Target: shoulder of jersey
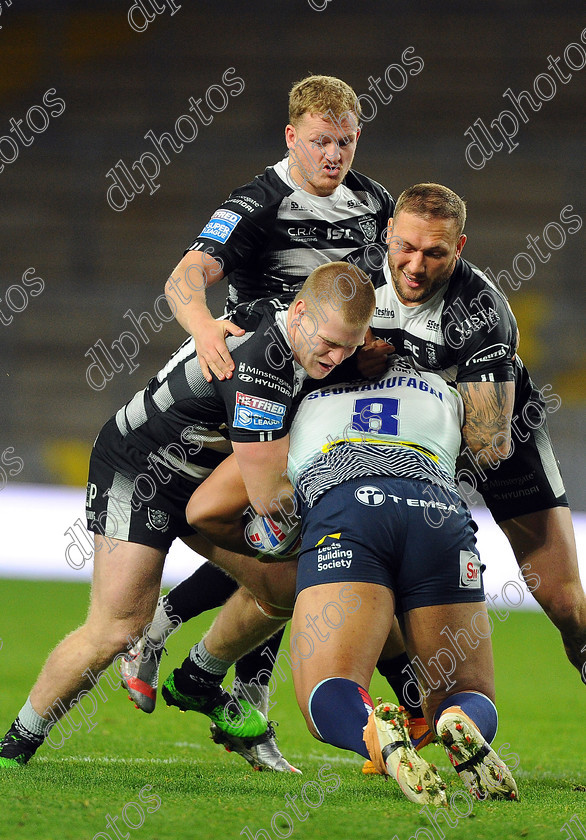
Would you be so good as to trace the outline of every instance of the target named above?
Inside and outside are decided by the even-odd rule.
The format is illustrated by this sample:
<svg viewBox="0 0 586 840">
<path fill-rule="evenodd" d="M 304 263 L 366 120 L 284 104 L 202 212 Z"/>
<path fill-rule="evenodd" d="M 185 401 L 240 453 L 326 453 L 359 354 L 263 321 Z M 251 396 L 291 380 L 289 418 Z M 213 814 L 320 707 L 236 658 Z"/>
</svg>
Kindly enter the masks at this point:
<svg viewBox="0 0 586 840">
<path fill-rule="evenodd" d="M 460 258 L 457 262 L 454 272 L 450 280 L 449 289 L 445 299 L 456 297 L 464 291 L 467 296 L 475 297 L 484 290 L 490 291 L 509 308 L 506 297 L 502 292 L 491 280 L 488 276 L 481 271 L 478 267 L 464 259 Z"/>
<path fill-rule="evenodd" d="M 383 286 L 387 284 L 387 280 L 384 273 L 384 267 L 387 263 L 387 247 L 380 243 L 373 243 L 358 248 L 351 252 L 346 258 L 348 262 L 354 264 L 368 275 L 375 289 Z"/>
<path fill-rule="evenodd" d="M 276 209 L 285 197 L 292 194 L 293 190 L 279 178 L 272 166 L 267 168 L 263 174 L 255 176 L 253 180 L 242 186 L 235 189 L 224 203 L 225 207 L 234 205 L 234 210 L 238 207 L 247 215 L 251 215 L 263 210 L 269 210 L 272 206 Z"/>
<path fill-rule="evenodd" d="M 378 199 L 381 204 L 381 209 L 390 207 L 394 211 L 395 202 L 393 198 L 385 187 L 375 180 L 355 170 L 350 169 L 345 177 L 344 182 L 347 187 L 352 190 L 362 189 L 373 193 Z"/>
<path fill-rule="evenodd" d="M 250 332 L 256 330 L 264 318 L 272 322 L 275 320 L 275 316 L 278 311 L 283 311 L 288 309 L 289 304 L 272 297 L 270 298 L 259 298 L 252 301 L 239 304 L 230 312 L 230 319 L 240 327 Z"/>
</svg>

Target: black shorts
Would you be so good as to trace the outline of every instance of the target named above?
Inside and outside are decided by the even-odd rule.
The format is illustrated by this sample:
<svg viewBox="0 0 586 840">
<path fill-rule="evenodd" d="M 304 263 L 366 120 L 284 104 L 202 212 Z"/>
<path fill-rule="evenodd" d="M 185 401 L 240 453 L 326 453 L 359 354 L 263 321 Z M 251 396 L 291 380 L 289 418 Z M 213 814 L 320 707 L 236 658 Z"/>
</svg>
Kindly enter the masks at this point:
<svg viewBox="0 0 586 840">
<path fill-rule="evenodd" d="M 163 487 L 152 472 L 124 469 L 124 473 L 118 469 L 94 447 L 90 461 L 86 500 L 86 516 L 88 529 L 107 537 L 148 546 L 167 552 L 176 537 L 190 536 L 196 532 L 186 522 L 185 509 L 192 494 L 200 482 L 188 480 L 175 474 Z"/>
<path fill-rule="evenodd" d="M 541 425 L 533 429 L 519 417 L 513 427 L 512 442 L 512 454 L 506 459 L 495 461 L 494 468 L 476 468 L 472 472 L 478 482 L 477 488 L 497 523 L 516 517 L 559 506 L 569 507 L 562 478 L 544 417 Z"/>
<path fill-rule="evenodd" d="M 335 582 L 369 582 L 386 586 L 394 592 L 397 612 L 404 612 L 419 607 L 453 603 L 480 602 L 484 600 L 481 563 L 476 547 L 476 527 L 467 508 L 458 496 L 422 481 L 390 477 L 371 477 L 348 481 L 326 492 L 312 508 L 303 512 L 302 544 L 298 562 L 297 593 L 308 587 Z"/>
</svg>

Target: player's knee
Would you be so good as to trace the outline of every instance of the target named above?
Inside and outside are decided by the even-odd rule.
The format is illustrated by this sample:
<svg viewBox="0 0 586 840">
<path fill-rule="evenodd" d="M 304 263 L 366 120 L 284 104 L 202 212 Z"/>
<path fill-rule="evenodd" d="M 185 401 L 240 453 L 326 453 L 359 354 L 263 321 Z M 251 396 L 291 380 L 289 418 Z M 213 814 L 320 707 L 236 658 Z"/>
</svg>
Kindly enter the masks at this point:
<svg viewBox="0 0 586 840">
<path fill-rule="evenodd" d="M 297 565 L 296 561 L 289 561 L 268 566 L 263 569 L 262 582 L 262 598 L 271 604 L 286 609 L 292 609 L 294 604 L 295 596 L 296 577 Z"/>
<path fill-rule="evenodd" d="M 86 630 L 89 638 L 94 640 L 100 647 L 101 652 L 108 657 L 112 657 L 121 652 L 129 650 L 129 639 L 138 639 L 144 634 L 146 625 L 152 620 L 152 616 L 140 614 L 119 618 L 100 616 L 87 621 Z"/>
</svg>

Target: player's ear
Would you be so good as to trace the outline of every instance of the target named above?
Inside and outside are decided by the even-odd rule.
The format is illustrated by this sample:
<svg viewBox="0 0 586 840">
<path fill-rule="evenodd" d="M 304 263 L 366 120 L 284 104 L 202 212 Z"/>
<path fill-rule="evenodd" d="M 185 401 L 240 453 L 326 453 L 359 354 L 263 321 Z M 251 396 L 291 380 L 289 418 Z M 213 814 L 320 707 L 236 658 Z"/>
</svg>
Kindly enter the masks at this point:
<svg viewBox="0 0 586 840">
<path fill-rule="evenodd" d="M 307 307 L 305 301 L 302 299 L 297 299 L 292 306 L 292 313 L 293 319 L 298 320 L 305 314 Z"/>
<path fill-rule="evenodd" d="M 456 259 L 459 258 L 465 244 L 467 240 L 467 236 L 465 234 L 461 234 L 458 241 L 456 252 Z"/>
<path fill-rule="evenodd" d="M 387 238 L 386 240 L 387 244 L 390 243 L 392 237 L 393 227 L 394 220 L 393 217 L 390 217 L 387 224 Z"/>
<path fill-rule="evenodd" d="M 295 147 L 297 140 L 297 133 L 295 128 L 292 124 L 288 124 L 285 129 L 285 137 L 287 148 L 291 149 Z"/>
</svg>

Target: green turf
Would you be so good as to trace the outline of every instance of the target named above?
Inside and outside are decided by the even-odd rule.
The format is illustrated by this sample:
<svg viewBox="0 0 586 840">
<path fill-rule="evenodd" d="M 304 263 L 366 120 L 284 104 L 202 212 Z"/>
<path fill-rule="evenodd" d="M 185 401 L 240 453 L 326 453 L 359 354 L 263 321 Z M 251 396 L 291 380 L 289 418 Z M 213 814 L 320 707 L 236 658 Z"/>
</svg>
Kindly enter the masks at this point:
<svg viewBox="0 0 586 840">
<path fill-rule="evenodd" d="M 279 680 L 272 714 L 279 722 L 280 745 L 287 758 L 303 769 L 303 777 L 254 772 L 237 756 L 227 754 L 208 739 L 207 717 L 159 706 L 152 717 L 136 711 L 123 692 L 105 686 L 91 733 L 86 725 L 56 750 L 44 746 L 28 766 L 0 773 L 0 838 L 31 840 L 75 840 L 128 837 L 144 840 L 188 840 L 256 837 L 260 840 L 288 837 L 311 840 L 387 840 L 483 839 L 572 837 L 562 826 L 576 814 L 572 827 L 576 840 L 586 837 L 586 762 L 585 691 L 565 658 L 557 633 L 542 615 L 512 612 L 506 622 L 495 621 L 494 637 L 500 727 L 495 746 L 504 748 L 520 788 L 521 802 L 475 803 L 468 817 L 472 802 L 463 795 L 455 796 L 450 826 L 442 813 L 434 830 L 428 818 L 403 797 L 394 783 L 360 774 L 362 759 L 316 742 L 308 735 L 294 699 L 291 679 Z M 0 581 L 0 727 L 4 732 L 19 709 L 49 649 L 84 617 L 89 588 L 82 584 Z M 164 659 L 162 675 L 166 676 L 211 620 L 209 615 L 192 622 L 169 641 L 169 657 Z M 463 790 L 441 748 L 427 747 L 425 756 L 436 763 L 448 784 L 448 798 Z M 373 679 L 372 694 L 388 695 L 379 676 Z M 308 781 L 305 796 L 319 807 L 303 805 L 302 788 Z M 118 820 L 108 828 L 107 815 Z M 298 815 L 286 801 L 294 800 Z"/>
</svg>

